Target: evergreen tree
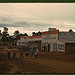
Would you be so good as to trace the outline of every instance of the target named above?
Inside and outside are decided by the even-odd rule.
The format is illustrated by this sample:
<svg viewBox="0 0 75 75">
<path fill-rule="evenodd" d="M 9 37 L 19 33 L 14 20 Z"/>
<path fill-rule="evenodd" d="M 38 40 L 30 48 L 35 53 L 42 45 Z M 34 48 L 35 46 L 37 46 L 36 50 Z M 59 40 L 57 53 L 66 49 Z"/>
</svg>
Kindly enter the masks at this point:
<svg viewBox="0 0 75 75">
<path fill-rule="evenodd" d="M 6 27 L 4 27 L 4 31 L 2 33 L 3 36 L 1 40 L 4 41 L 9 41 L 9 37 L 8 28 Z"/>
</svg>

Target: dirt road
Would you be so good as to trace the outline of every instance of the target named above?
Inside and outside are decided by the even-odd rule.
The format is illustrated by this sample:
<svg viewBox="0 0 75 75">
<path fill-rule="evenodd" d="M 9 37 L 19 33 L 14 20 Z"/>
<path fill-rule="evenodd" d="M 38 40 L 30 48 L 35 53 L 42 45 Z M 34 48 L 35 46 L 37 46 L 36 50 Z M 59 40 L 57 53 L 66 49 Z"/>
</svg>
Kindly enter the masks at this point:
<svg viewBox="0 0 75 75">
<path fill-rule="evenodd" d="M 58 53 L 60 52 L 56 53 L 43 52 L 39 51 L 38 53 L 38 57 L 36 60 L 33 54 L 33 57 L 28 56 L 27 58 L 25 55 L 26 52 L 25 51 L 23 52 L 24 58 L 25 59 L 20 59 L 19 56 L 20 54 L 18 50 L 16 52 L 17 56 L 16 54 L 16 59 L 13 59 L 12 57 L 13 51 L 11 51 L 11 59 L 8 61 L 6 54 L 7 54 L 7 50 L 0 50 L 0 73 L 75 73 L 75 55 L 66 55 L 63 53 Z"/>
</svg>

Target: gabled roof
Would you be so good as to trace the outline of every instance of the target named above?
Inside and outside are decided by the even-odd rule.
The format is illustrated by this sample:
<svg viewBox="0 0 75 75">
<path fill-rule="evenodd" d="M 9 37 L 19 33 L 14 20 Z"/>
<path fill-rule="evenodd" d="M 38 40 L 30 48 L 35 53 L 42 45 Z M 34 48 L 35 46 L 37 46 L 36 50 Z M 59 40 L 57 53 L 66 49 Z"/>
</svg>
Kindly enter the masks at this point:
<svg viewBox="0 0 75 75">
<path fill-rule="evenodd" d="M 59 32 L 59 39 L 75 39 L 75 32 Z"/>
<path fill-rule="evenodd" d="M 60 41 L 67 43 L 75 43 L 75 32 L 59 32 L 59 36 L 58 36 Z"/>
</svg>

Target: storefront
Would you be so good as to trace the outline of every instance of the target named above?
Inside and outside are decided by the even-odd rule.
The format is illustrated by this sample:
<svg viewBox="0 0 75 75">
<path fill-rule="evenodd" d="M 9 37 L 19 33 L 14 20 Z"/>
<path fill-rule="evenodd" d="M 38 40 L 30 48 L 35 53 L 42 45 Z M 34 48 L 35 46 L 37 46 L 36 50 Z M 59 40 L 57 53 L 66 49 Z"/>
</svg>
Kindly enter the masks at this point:
<svg viewBox="0 0 75 75">
<path fill-rule="evenodd" d="M 56 51 L 57 51 L 57 46 L 58 34 L 58 30 L 56 30 L 52 31 L 42 32 L 42 41 L 41 39 L 42 43 L 42 48 L 41 46 L 42 50 L 43 50 L 51 52 Z"/>
</svg>

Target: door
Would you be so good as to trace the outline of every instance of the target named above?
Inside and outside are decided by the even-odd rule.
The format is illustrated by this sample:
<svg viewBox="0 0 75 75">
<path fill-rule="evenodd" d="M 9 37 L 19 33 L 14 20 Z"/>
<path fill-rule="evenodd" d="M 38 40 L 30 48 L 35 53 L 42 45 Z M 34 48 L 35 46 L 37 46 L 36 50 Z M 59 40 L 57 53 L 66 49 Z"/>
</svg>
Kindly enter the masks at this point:
<svg viewBox="0 0 75 75">
<path fill-rule="evenodd" d="M 53 51 L 57 51 L 57 44 L 55 42 L 53 45 Z"/>
<path fill-rule="evenodd" d="M 50 51 L 50 44 L 48 44 L 48 51 Z"/>
</svg>

